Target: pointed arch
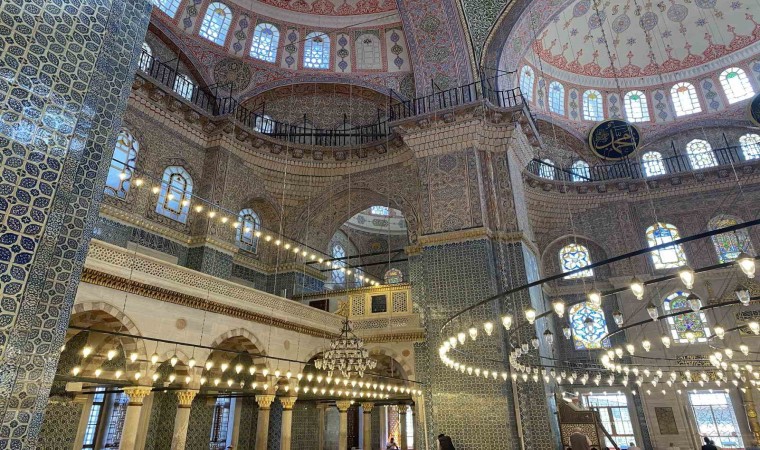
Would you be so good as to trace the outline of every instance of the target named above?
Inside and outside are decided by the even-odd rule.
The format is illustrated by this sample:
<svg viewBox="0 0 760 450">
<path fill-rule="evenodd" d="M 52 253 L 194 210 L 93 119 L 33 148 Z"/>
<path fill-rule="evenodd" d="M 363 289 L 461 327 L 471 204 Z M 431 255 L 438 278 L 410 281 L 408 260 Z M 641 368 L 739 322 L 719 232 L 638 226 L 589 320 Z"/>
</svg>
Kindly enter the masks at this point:
<svg viewBox="0 0 760 450">
<path fill-rule="evenodd" d="M 314 31 L 308 34 L 307 35 L 304 41 L 304 48 L 303 63 L 305 68 L 316 69 L 329 69 L 330 59 L 330 38 L 326 33 Z"/>
<path fill-rule="evenodd" d="M 701 112 L 701 108 L 695 87 L 691 83 L 685 82 L 681 82 L 674 85 L 671 89 L 671 97 L 674 105 L 676 116 L 683 116 Z"/>
<path fill-rule="evenodd" d="M 565 114 L 564 98 L 565 90 L 563 85 L 556 81 L 552 81 L 549 86 L 549 107 L 550 111 L 556 114 L 563 115 Z"/>
<path fill-rule="evenodd" d="M 642 163 L 643 173 L 645 177 L 651 177 L 656 176 L 663 175 L 667 173 L 663 160 L 661 153 L 654 151 L 650 151 L 642 154 Z"/>
<path fill-rule="evenodd" d="M 249 55 L 254 58 L 273 63 L 276 61 L 280 35 L 279 29 L 273 24 L 262 22 L 257 25 L 254 30 L 252 42 L 250 49 Z"/>
<path fill-rule="evenodd" d="M 714 152 L 712 150 L 711 145 L 707 141 L 700 139 L 694 139 L 687 144 L 686 149 L 687 153 L 692 169 L 700 169 L 714 167 L 718 165 Z"/>
<path fill-rule="evenodd" d="M 583 111 L 583 116 L 584 120 L 593 121 L 600 121 L 604 119 L 603 110 L 603 98 L 601 93 L 596 90 L 588 90 L 584 92 L 582 99 Z"/>
<path fill-rule="evenodd" d="M 744 159 L 747 160 L 752 160 L 760 158 L 760 135 L 753 133 L 749 133 L 744 135 L 739 138 L 740 145 Z"/>
<path fill-rule="evenodd" d="M 624 97 L 624 107 L 627 120 L 631 122 L 645 122 L 650 120 L 650 117 L 647 100 L 645 95 L 642 91 L 634 90 L 626 93 Z"/>
<path fill-rule="evenodd" d="M 687 264 L 687 260 L 681 244 L 674 245 L 654 250 L 650 253 L 652 261 L 656 269 L 667 269 L 680 267 Z M 668 223 L 659 222 L 652 225 L 646 229 L 646 238 L 648 247 L 653 247 L 658 245 L 665 244 L 680 239 L 680 233 L 677 227 Z"/>
<path fill-rule="evenodd" d="M 725 70 L 720 74 L 719 78 L 720 82 L 729 104 L 733 104 L 742 100 L 748 99 L 754 96 L 755 92 L 744 70 L 737 67 L 733 67 Z"/>
<path fill-rule="evenodd" d="M 232 11 L 228 6 L 220 2 L 212 2 L 207 8 L 199 32 L 200 36 L 222 47 L 225 43 L 227 35 L 232 19 Z"/>
<path fill-rule="evenodd" d="M 112 159 L 107 176 L 105 186 L 105 194 L 124 200 L 128 193 L 131 186 L 131 181 L 136 165 L 136 161 L 140 148 L 138 140 L 126 129 L 122 129 L 117 139 Z"/>
<path fill-rule="evenodd" d="M 574 271 L 590 265 L 592 262 L 588 248 L 584 245 L 576 243 L 569 243 L 563 247 L 559 252 L 559 260 L 563 273 Z M 577 273 L 565 276 L 564 279 L 573 279 L 590 277 L 594 274 L 593 269 L 590 268 Z"/>
</svg>

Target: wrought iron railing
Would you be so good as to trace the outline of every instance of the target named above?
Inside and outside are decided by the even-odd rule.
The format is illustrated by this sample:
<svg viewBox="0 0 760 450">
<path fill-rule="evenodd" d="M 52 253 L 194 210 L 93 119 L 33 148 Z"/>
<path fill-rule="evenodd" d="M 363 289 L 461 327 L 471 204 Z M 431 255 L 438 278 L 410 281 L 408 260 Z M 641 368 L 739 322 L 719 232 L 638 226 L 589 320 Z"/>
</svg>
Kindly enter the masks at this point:
<svg viewBox="0 0 760 450">
<path fill-rule="evenodd" d="M 527 166 L 528 172 L 543 178 L 569 182 L 594 182 L 621 179 L 637 179 L 648 178 L 668 174 L 674 174 L 733 164 L 750 160 L 760 159 L 760 152 L 747 152 L 740 146 L 729 146 L 711 150 L 714 157 L 714 164 L 704 165 L 695 168 L 689 155 L 678 155 L 647 161 L 629 158 L 612 164 L 598 165 L 586 168 L 564 168 L 549 164 L 534 158 Z"/>
</svg>

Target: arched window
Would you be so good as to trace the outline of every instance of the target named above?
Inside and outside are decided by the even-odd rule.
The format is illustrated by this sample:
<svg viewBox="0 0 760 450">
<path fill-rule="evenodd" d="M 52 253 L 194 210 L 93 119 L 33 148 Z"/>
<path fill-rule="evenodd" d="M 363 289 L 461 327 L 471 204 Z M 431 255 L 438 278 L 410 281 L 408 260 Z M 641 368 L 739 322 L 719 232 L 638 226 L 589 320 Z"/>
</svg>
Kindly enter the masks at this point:
<svg viewBox="0 0 760 450">
<path fill-rule="evenodd" d="M 125 199 L 130 187 L 132 175 L 135 168 L 136 159 L 139 151 L 139 142 L 127 130 L 122 130 L 118 136 L 112 160 L 106 181 L 105 188 L 105 193 L 114 197 Z"/>
<path fill-rule="evenodd" d="M 740 68 L 733 67 L 722 72 L 719 79 L 726 96 L 730 104 L 753 97 L 755 93 L 753 88 L 744 70 Z"/>
<path fill-rule="evenodd" d="M 374 215 L 389 216 L 390 214 L 390 209 L 386 206 L 380 206 L 376 205 L 370 207 L 370 213 Z"/>
<path fill-rule="evenodd" d="M 195 88 L 195 84 L 184 74 L 178 73 L 175 78 L 174 87 L 174 91 L 178 93 L 182 97 L 188 100 L 192 100 Z"/>
<path fill-rule="evenodd" d="M 577 182 L 590 181 L 590 167 L 588 163 L 582 160 L 578 160 L 572 164 L 571 169 L 572 174 L 571 177 L 572 181 Z"/>
<path fill-rule="evenodd" d="M 743 155 L 746 160 L 751 160 L 760 158 L 760 135 L 754 134 L 746 134 L 741 136 L 739 140 Z"/>
<path fill-rule="evenodd" d="M 542 159 L 539 170 L 539 176 L 543 178 L 550 179 L 555 179 L 555 173 L 554 175 L 555 170 L 553 161 L 549 159 Z"/>
<path fill-rule="evenodd" d="M 602 309 L 589 302 L 578 303 L 569 309 L 569 318 L 576 350 L 609 348 L 610 344 L 609 339 L 600 339 L 608 333 L 605 316 Z"/>
<path fill-rule="evenodd" d="M 233 400 L 229 397 L 218 397 L 215 403 L 212 418 L 212 423 L 210 435 L 210 448 L 226 448 L 229 440 L 230 423 L 234 422 L 233 418 L 234 414 Z"/>
<path fill-rule="evenodd" d="M 401 270 L 394 268 L 392 268 L 385 272 L 384 277 L 384 284 L 398 284 L 403 282 L 403 274 Z"/>
<path fill-rule="evenodd" d="M 311 32 L 306 36 L 304 44 L 304 54 L 303 59 L 304 63 L 304 67 L 314 69 L 328 69 L 330 60 L 330 40 L 327 34 L 320 32 Z"/>
<path fill-rule="evenodd" d="M 717 161 L 709 143 L 707 141 L 699 139 L 694 139 L 687 144 L 686 148 L 690 163 L 691 163 L 692 169 L 700 169 L 717 166 Z"/>
<path fill-rule="evenodd" d="M 156 208 L 156 212 L 160 214 L 182 223 L 186 223 L 189 210 L 193 186 L 191 175 L 183 167 L 177 166 L 169 166 L 164 171 L 158 200 Z"/>
<path fill-rule="evenodd" d="M 671 89 L 671 96 L 677 116 L 683 116 L 695 113 L 701 112 L 701 107 L 697 95 L 695 87 L 691 84 L 687 82 L 683 82 L 675 84 Z"/>
<path fill-rule="evenodd" d="M 687 333 L 692 332 L 696 341 L 701 342 L 706 342 L 710 334 L 705 314 L 702 312 L 693 312 L 688 300 L 689 292 L 677 291 L 667 297 L 663 302 L 663 310 L 666 315 L 676 312 L 688 310 L 689 312 L 672 317 L 667 318 L 673 341 L 679 343 L 688 343 Z"/>
<path fill-rule="evenodd" d="M 746 229 L 741 229 L 712 236 L 712 240 L 715 247 L 718 258 L 721 263 L 734 261 L 742 251 L 748 254 L 754 254 L 750 237 Z M 714 230 L 731 226 L 739 224 L 739 222 L 736 218 L 726 215 L 719 215 L 710 220 L 707 227 L 711 230 Z"/>
<path fill-rule="evenodd" d="M 644 175 L 647 177 L 657 176 L 666 174 L 666 169 L 664 165 L 662 156 L 659 152 L 655 151 L 651 151 L 643 154 L 642 157 L 642 164 Z"/>
<path fill-rule="evenodd" d="M 583 245 L 575 243 L 570 243 L 562 248 L 559 253 L 559 259 L 563 273 L 570 272 L 587 266 L 591 264 L 591 258 L 587 247 Z M 587 269 L 580 272 L 563 277 L 566 279 L 573 279 L 593 276 L 593 269 Z"/>
<path fill-rule="evenodd" d="M 274 63 L 276 59 L 280 33 L 278 29 L 275 25 L 268 23 L 260 23 L 255 27 L 250 52 L 250 56 L 257 59 Z"/>
<path fill-rule="evenodd" d="M 181 2 L 181 0 L 153 0 L 153 3 L 163 12 L 170 17 L 174 18 L 174 17 Z"/>
<path fill-rule="evenodd" d="M 646 97 L 642 91 L 630 91 L 624 95 L 624 106 L 627 119 L 631 122 L 640 122 L 649 121 L 650 119 Z"/>
<path fill-rule="evenodd" d="M 332 263 L 334 270 L 331 271 L 331 278 L 334 287 L 344 287 L 346 280 L 345 268 L 346 264 L 345 260 L 341 259 Z M 333 258 L 345 258 L 346 254 L 345 250 L 341 244 L 335 242 L 331 249 L 331 254 Z"/>
<path fill-rule="evenodd" d="M 687 264 L 686 257 L 680 244 L 664 247 L 657 250 L 653 250 L 651 253 L 652 260 L 656 269 L 666 269 L 679 267 Z M 648 247 L 653 247 L 658 245 L 665 244 L 680 239 L 680 234 L 677 228 L 671 224 L 659 222 L 646 229 L 646 236 Z"/>
<path fill-rule="evenodd" d="M 564 86 L 560 83 L 556 81 L 552 81 L 549 86 L 549 103 L 550 111 L 554 113 L 564 115 Z"/>
<path fill-rule="evenodd" d="M 535 78 L 534 71 L 528 66 L 523 66 L 520 76 L 520 90 L 526 101 L 532 101 L 533 94 L 533 90 L 535 83 Z"/>
<path fill-rule="evenodd" d="M 207 9 L 199 33 L 203 37 L 219 45 L 224 45 L 232 17 L 232 12 L 228 6 L 219 2 L 212 2 Z"/>
<path fill-rule="evenodd" d="M 382 69 L 381 46 L 379 38 L 372 34 L 362 34 L 356 41 L 355 43 L 357 59 L 357 68 L 362 69 Z"/>
<path fill-rule="evenodd" d="M 237 229 L 237 242 L 239 247 L 254 253 L 258 252 L 257 251 L 258 240 L 257 233 L 260 229 L 261 225 L 260 219 L 256 212 L 249 208 L 247 208 L 240 211 L 238 218 L 239 226 Z"/>
<path fill-rule="evenodd" d="M 266 115 L 260 116 L 256 115 L 254 130 L 258 132 L 265 133 L 272 133 L 274 126 L 274 122 L 270 116 Z"/>
<path fill-rule="evenodd" d="M 582 100 L 583 108 L 583 116 L 585 120 L 594 121 L 599 121 L 603 120 L 603 99 L 601 93 L 596 90 L 588 90 L 584 92 Z"/>
<path fill-rule="evenodd" d="M 139 58 L 138 65 L 139 69 L 144 72 L 148 72 L 152 65 L 153 60 L 151 47 L 144 41 L 142 45 L 142 50 Z"/>
</svg>

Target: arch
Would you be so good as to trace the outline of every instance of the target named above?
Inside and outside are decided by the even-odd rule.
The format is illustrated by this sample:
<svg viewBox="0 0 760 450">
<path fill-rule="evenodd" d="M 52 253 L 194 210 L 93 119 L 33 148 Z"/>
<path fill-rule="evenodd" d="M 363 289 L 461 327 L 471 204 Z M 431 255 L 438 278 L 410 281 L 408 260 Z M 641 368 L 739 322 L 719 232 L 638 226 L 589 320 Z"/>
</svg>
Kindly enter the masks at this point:
<svg viewBox="0 0 760 450">
<path fill-rule="evenodd" d="M 304 46 L 303 63 L 305 68 L 316 69 L 329 69 L 330 59 L 330 37 L 325 33 L 315 31 L 308 34 L 307 35 L 304 41 Z"/>
<path fill-rule="evenodd" d="M 704 313 L 700 311 L 698 312 L 691 311 L 674 317 L 668 317 L 667 320 L 673 341 L 677 343 L 689 343 L 686 332 L 693 332 L 698 342 L 706 342 L 710 335 L 707 319 Z M 663 301 L 663 310 L 665 314 L 687 310 L 691 309 L 688 298 L 690 292 L 684 291 L 676 291 L 666 297 Z"/>
<path fill-rule="evenodd" d="M 582 160 L 577 160 L 572 164 L 571 169 L 571 180 L 575 182 L 591 181 L 590 168 L 589 164 Z"/>
<path fill-rule="evenodd" d="M 549 85 L 549 110 L 556 114 L 563 115 L 565 114 L 564 99 L 564 86 L 560 83 L 556 81 L 552 81 Z"/>
<path fill-rule="evenodd" d="M 220 2 L 213 2 L 208 5 L 199 32 L 200 36 L 218 45 L 222 46 L 225 44 L 226 38 L 232 19 L 232 11 L 228 6 Z"/>
<path fill-rule="evenodd" d="M 650 253 L 652 261 L 656 269 L 669 269 L 683 266 L 687 264 L 687 260 L 681 244 L 678 244 L 661 248 Z M 651 247 L 671 242 L 680 239 L 680 233 L 677 227 L 668 223 L 658 222 L 647 228 L 645 234 L 648 246 Z"/>
<path fill-rule="evenodd" d="M 356 65 L 358 69 L 367 70 L 378 70 L 383 68 L 381 45 L 380 39 L 374 34 L 368 33 L 364 33 L 357 38 L 355 42 L 356 56 Z"/>
<path fill-rule="evenodd" d="M 385 284 L 396 284 L 403 283 L 403 272 L 396 268 L 391 268 L 385 272 L 383 278 Z"/>
<path fill-rule="evenodd" d="M 554 162 L 550 159 L 546 158 L 541 160 L 542 164 L 540 165 L 539 172 L 539 176 L 543 178 L 552 180 L 555 179 L 555 171 Z"/>
<path fill-rule="evenodd" d="M 403 372 L 400 377 L 407 380 L 414 380 L 414 372 L 413 368 L 409 363 L 408 358 L 403 356 L 397 351 L 391 348 L 381 345 L 375 344 L 371 344 L 367 346 L 371 356 L 379 354 L 387 357 L 393 360 L 393 361 Z"/>
<path fill-rule="evenodd" d="M 634 90 L 626 93 L 624 97 L 624 107 L 627 120 L 631 122 L 645 122 L 650 120 L 650 117 L 647 100 L 645 95 L 642 91 Z"/>
<path fill-rule="evenodd" d="M 529 102 L 533 100 L 533 94 L 535 83 L 535 74 L 532 68 L 526 65 L 522 69 L 520 73 L 520 78 L 519 82 L 520 88 L 522 94 L 525 98 L 525 100 Z"/>
<path fill-rule="evenodd" d="M 256 253 L 258 248 L 258 244 L 261 225 L 261 220 L 256 212 L 250 208 L 246 208 L 241 210 L 238 216 L 238 221 L 239 225 L 236 231 L 236 240 L 239 247 L 254 253 Z"/>
<path fill-rule="evenodd" d="M 265 356 L 267 353 L 263 344 L 252 332 L 244 328 L 235 328 L 219 335 L 209 346 L 215 348 L 221 348 L 225 342 L 234 342 L 239 345 L 251 354 L 251 348 L 256 350 L 252 353 L 257 353 Z"/>
<path fill-rule="evenodd" d="M 686 150 L 692 169 L 702 169 L 717 166 L 717 160 L 709 142 L 701 139 L 695 139 L 686 144 Z"/>
<path fill-rule="evenodd" d="M 153 2 L 158 8 L 161 11 L 171 18 L 175 17 L 179 6 L 182 0 L 153 0 Z"/>
<path fill-rule="evenodd" d="M 683 116 L 701 112 L 701 108 L 695 87 L 691 83 L 685 82 L 681 82 L 674 85 L 671 89 L 671 98 L 674 105 L 676 116 Z"/>
<path fill-rule="evenodd" d="M 193 180 L 189 173 L 181 166 L 169 166 L 164 171 L 156 208 L 157 213 L 163 215 L 181 223 L 186 223 L 189 210 L 193 187 Z"/>
<path fill-rule="evenodd" d="M 733 104 L 742 100 L 748 99 L 754 96 L 755 92 L 744 70 L 737 67 L 733 67 L 725 70 L 720 74 L 719 78 L 720 82 L 729 104 Z"/>
<path fill-rule="evenodd" d="M 570 272 L 590 265 L 592 262 L 588 248 L 584 245 L 573 242 L 562 247 L 559 253 L 559 262 L 562 269 L 563 273 Z M 564 279 L 573 279 L 589 277 L 594 275 L 593 269 L 587 269 L 577 273 L 565 276 Z"/>
<path fill-rule="evenodd" d="M 749 134 L 742 135 L 739 139 L 740 145 L 744 159 L 747 160 L 752 160 L 760 158 L 760 135 L 753 133 L 747 133 Z"/>
<path fill-rule="evenodd" d="M 69 323 L 76 323 L 77 319 L 82 319 L 86 314 L 90 313 L 91 319 L 85 321 L 87 328 L 96 323 L 118 323 L 120 331 L 133 336 L 142 336 L 142 334 L 129 316 L 124 313 L 117 307 L 104 301 L 90 302 L 76 303 L 72 308 Z M 136 338 L 124 338 L 121 340 L 126 356 L 135 351 L 140 359 L 147 359 L 147 355 L 144 341 Z M 68 341 L 72 336 L 67 336 Z M 104 318 L 108 320 L 100 320 Z"/>
<path fill-rule="evenodd" d="M 754 254 L 750 236 L 746 228 L 715 235 L 711 237 L 719 262 L 723 263 L 733 261 L 743 252 L 749 254 Z M 729 215 L 721 214 L 711 219 L 708 224 L 708 230 L 714 230 L 739 224 L 741 221 L 737 218 Z"/>
<path fill-rule="evenodd" d="M 253 37 L 249 53 L 250 56 L 257 59 L 273 63 L 276 61 L 280 35 L 279 30 L 276 26 L 270 23 L 262 22 L 257 25 L 254 30 Z"/>
<path fill-rule="evenodd" d="M 582 96 L 583 116 L 584 120 L 595 121 L 600 121 L 604 119 L 603 110 L 603 96 L 598 90 L 586 90 Z"/>
<path fill-rule="evenodd" d="M 601 340 L 601 337 L 607 334 L 608 330 L 603 310 L 589 302 L 582 302 L 571 307 L 568 313 L 568 318 L 572 332 L 574 345 L 576 350 L 584 350 L 608 348 L 611 346 L 609 339 Z"/>
<path fill-rule="evenodd" d="M 109 169 L 104 189 L 105 193 L 111 196 L 124 200 L 128 193 L 131 185 L 131 181 L 140 147 L 138 140 L 126 129 L 122 129 L 117 138 L 112 160 Z"/>
<path fill-rule="evenodd" d="M 642 154 L 642 163 L 643 173 L 645 177 L 651 177 L 656 176 L 663 175 L 667 173 L 663 160 L 661 153 L 654 151 L 650 151 Z"/>
</svg>

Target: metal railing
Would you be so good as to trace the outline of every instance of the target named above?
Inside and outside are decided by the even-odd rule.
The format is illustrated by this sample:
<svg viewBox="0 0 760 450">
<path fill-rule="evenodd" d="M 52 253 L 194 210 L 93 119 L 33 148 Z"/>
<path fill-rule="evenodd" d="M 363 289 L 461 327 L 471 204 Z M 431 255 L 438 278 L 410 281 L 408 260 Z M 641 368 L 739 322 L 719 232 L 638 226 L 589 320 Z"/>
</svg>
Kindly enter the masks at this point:
<svg viewBox="0 0 760 450">
<path fill-rule="evenodd" d="M 534 175 L 547 179 L 577 183 L 605 181 L 620 179 L 637 179 L 650 178 L 661 175 L 681 173 L 743 162 L 749 160 L 760 159 L 760 156 L 754 157 L 754 153 L 746 153 L 741 146 L 729 146 L 712 150 L 714 164 L 704 165 L 696 168 L 689 155 L 678 155 L 647 161 L 629 159 L 612 164 L 598 165 L 586 168 L 563 168 L 534 159 L 528 164 L 527 170 Z"/>
</svg>

